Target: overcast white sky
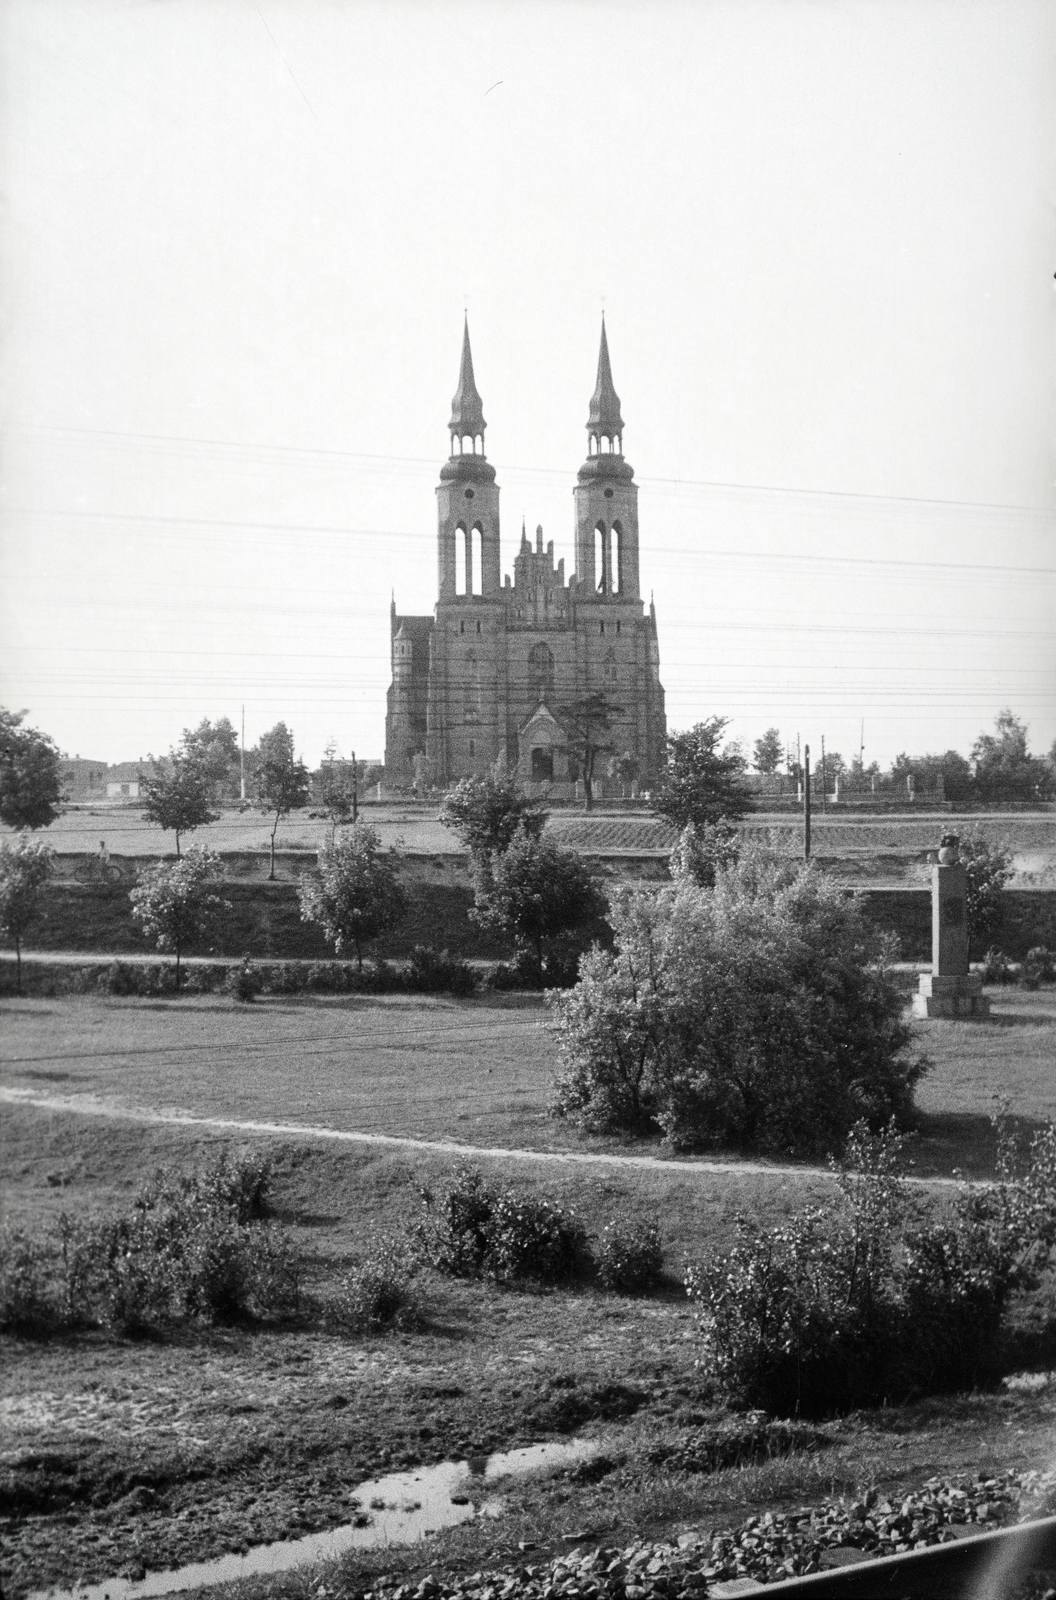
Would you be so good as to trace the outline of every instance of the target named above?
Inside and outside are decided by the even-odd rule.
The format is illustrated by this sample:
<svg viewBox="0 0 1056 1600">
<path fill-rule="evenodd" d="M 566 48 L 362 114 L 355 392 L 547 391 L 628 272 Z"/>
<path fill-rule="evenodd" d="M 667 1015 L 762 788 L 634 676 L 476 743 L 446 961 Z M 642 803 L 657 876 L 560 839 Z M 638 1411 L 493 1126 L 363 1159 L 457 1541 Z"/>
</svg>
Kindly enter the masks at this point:
<svg viewBox="0 0 1056 1600">
<path fill-rule="evenodd" d="M 328 740 L 380 757 L 389 666 L 388 607 L 430 612 L 436 585 L 434 484 L 446 447 L 465 305 L 502 498 L 504 570 L 511 568 L 523 511 L 572 566 L 572 484 L 584 455 L 602 305 L 640 494 L 642 587 L 654 590 L 671 727 L 723 712 L 749 743 L 769 725 L 851 755 L 865 720 L 866 760 L 970 744 L 1004 704 L 1026 717 L 1036 751 L 1056 737 L 1056 5 L 1025 0 L 750 0 L 433 3 L 298 0 L 8 0 L 0 7 L 2 696 L 72 753 L 115 761 L 167 748 L 188 724 L 245 709 L 247 741 L 283 717 L 313 763 Z"/>
</svg>

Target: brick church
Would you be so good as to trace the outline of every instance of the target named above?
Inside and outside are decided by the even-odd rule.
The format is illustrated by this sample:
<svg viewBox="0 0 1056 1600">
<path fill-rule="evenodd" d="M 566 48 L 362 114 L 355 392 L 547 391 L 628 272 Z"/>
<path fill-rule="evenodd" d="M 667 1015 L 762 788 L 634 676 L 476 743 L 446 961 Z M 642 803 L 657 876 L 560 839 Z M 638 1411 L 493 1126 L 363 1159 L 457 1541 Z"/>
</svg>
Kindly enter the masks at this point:
<svg viewBox="0 0 1056 1600">
<path fill-rule="evenodd" d="M 386 700 L 386 783 L 401 788 L 422 779 L 443 786 L 471 774 L 483 774 L 501 756 L 529 790 L 569 796 L 579 772 L 562 725 L 562 707 L 600 691 L 618 711 L 607 739 L 614 751 L 598 765 L 597 778 L 615 761 L 646 788 L 656 781 L 662 764 L 666 730 L 654 607 L 646 612 L 640 595 L 637 487 L 623 452 L 623 426 L 603 321 L 596 383 L 587 420 L 588 452 L 575 483 L 575 571 L 568 579 L 538 527 L 533 546 L 523 527 L 511 577 L 500 572 L 499 488 L 484 451 L 485 419 L 475 382 L 467 322 L 450 424 L 451 456 L 438 475 L 438 598 L 431 616 L 391 615 L 392 683 Z"/>
</svg>

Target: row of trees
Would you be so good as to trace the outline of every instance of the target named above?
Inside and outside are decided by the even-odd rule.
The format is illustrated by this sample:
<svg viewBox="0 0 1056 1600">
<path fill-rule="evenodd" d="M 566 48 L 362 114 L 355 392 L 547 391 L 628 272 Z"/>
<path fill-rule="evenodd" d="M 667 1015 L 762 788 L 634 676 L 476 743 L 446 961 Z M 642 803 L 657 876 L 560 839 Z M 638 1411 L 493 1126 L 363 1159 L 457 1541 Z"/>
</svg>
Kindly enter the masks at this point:
<svg viewBox="0 0 1056 1600">
<path fill-rule="evenodd" d="M 875 762 L 865 765 L 861 753 L 848 762 L 838 750 L 825 750 L 825 780 L 828 785 L 839 781 L 842 791 L 849 793 L 920 791 L 933 794 L 940 790 L 947 801 L 959 802 L 968 800 L 1028 802 L 1056 797 L 1056 740 L 1046 756 L 1033 756 L 1028 749 L 1028 726 L 1007 707 L 996 718 L 993 733 L 981 732 L 967 757 L 954 749 L 913 757 L 901 752 L 886 772 Z M 784 770 L 794 782 L 802 782 L 803 771 L 794 749 L 783 746 L 780 731 L 771 727 L 754 745 L 752 766 L 757 773 L 772 776 Z M 823 781 L 817 757 L 814 772 L 815 785 Z"/>
</svg>

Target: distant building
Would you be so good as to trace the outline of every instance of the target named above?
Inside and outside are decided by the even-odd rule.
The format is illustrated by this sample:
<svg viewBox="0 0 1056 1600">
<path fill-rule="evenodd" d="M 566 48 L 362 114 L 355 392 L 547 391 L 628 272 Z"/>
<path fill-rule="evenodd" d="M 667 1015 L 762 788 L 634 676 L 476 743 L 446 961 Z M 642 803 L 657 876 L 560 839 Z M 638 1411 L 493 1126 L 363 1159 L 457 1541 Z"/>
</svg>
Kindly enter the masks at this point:
<svg viewBox="0 0 1056 1600">
<path fill-rule="evenodd" d="M 562 721 L 562 707 L 600 691 L 618 711 L 609 737 L 617 761 L 646 787 L 656 782 L 663 763 L 666 726 L 654 607 L 644 608 L 639 585 L 638 489 L 623 455 L 623 419 L 613 383 L 603 321 L 596 384 L 587 416 L 588 452 L 575 483 L 575 573 L 566 581 L 563 560 L 554 565 L 553 546 L 537 527 L 533 547 L 523 526 L 511 577 L 500 577 L 499 489 L 484 453 L 485 419 L 475 383 L 467 324 L 464 333 L 460 375 L 450 422 L 451 454 L 437 485 L 439 592 L 433 615 L 408 616 L 391 609 L 392 684 L 388 693 L 385 770 L 388 784 L 407 787 L 423 778 L 442 784 L 485 771 L 501 756 L 526 785 L 560 795 L 579 775 Z"/>
<path fill-rule="evenodd" d="M 105 790 L 107 799 L 130 798 L 140 798 L 143 779 L 141 762 L 126 762 L 110 766 L 106 772 Z"/>
<path fill-rule="evenodd" d="M 91 798 L 99 798 L 105 795 L 108 763 L 74 757 L 61 756 L 59 765 L 60 779 L 64 798 L 72 802 L 85 801 Z"/>
</svg>

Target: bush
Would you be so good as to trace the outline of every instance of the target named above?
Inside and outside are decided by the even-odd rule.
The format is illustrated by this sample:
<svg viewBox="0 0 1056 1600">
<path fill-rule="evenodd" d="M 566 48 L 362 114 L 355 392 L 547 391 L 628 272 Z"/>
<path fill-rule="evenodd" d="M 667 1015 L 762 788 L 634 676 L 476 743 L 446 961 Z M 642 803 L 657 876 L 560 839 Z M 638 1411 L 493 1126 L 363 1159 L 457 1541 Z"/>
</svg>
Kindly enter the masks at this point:
<svg viewBox="0 0 1056 1600">
<path fill-rule="evenodd" d="M 415 1231 L 419 1251 L 434 1269 L 459 1277 L 487 1277 L 505 1283 L 528 1279 L 546 1283 L 565 1281 L 586 1271 L 591 1260 L 585 1231 L 573 1213 L 548 1200 L 518 1195 L 509 1189 L 489 1186 L 475 1167 L 459 1166 L 449 1187 L 438 1196 L 422 1190 L 423 1214 Z"/>
<path fill-rule="evenodd" d="M 959 840 L 959 851 L 966 870 L 966 917 L 969 946 L 974 949 L 984 937 L 995 929 L 1000 919 L 1002 891 L 1013 874 L 1013 851 L 1009 845 L 991 842 L 976 832 Z"/>
<path fill-rule="evenodd" d="M 1056 957 L 1043 946 L 1036 946 L 1028 950 L 1023 962 L 1020 974 L 1020 981 L 1025 988 L 1032 990 L 1038 989 L 1042 983 L 1050 983 L 1056 980 Z"/>
<path fill-rule="evenodd" d="M 161 1174 L 143 1188 L 127 1213 L 94 1223 L 61 1217 L 56 1240 L 39 1243 L 16 1236 L 3 1259 L 7 1324 L 42 1333 L 78 1326 L 102 1326 L 133 1335 L 187 1320 L 212 1322 L 264 1317 L 292 1310 L 298 1302 L 297 1274 L 285 1242 L 258 1221 L 265 1214 L 268 1164 L 248 1156 L 233 1161 L 222 1155 L 215 1163 L 193 1174 Z"/>
<path fill-rule="evenodd" d="M 1025 1166 L 1018 1166 L 1007 1120 L 999 1129 L 999 1180 L 994 1185 L 963 1187 L 948 1211 L 906 1228 L 907 1196 L 897 1173 L 901 1140 L 891 1130 L 874 1137 L 862 1125 L 853 1131 L 838 1178 L 843 1210 L 813 1208 L 798 1212 L 780 1229 L 764 1230 L 742 1217 L 733 1249 L 707 1265 L 687 1268 L 686 1289 L 695 1304 L 701 1347 L 700 1366 L 734 1402 L 785 1415 L 817 1416 L 904 1399 L 914 1394 L 964 1389 L 995 1380 L 1000 1370 L 1003 1321 L 1011 1296 L 1036 1286 L 1056 1244 L 1056 1126 L 1035 1135 Z"/>
<path fill-rule="evenodd" d="M 475 991 L 477 984 L 476 974 L 466 961 L 450 956 L 446 949 L 439 952 L 429 946 L 416 945 L 413 950 L 407 977 L 407 987 L 411 992 L 432 993 L 442 992 L 457 995 L 467 995 Z"/>
<path fill-rule="evenodd" d="M 555 1081 L 552 1111 L 592 1131 L 661 1131 L 677 1147 L 732 1148 L 780 1154 L 815 1155 L 840 1148 L 852 1124 L 864 1117 L 874 1128 L 911 1115 L 913 1090 L 925 1066 L 904 1056 L 911 1034 L 903 1019 L 903 1000 L 888 970 L 893 944 L 864 921 L 856 904 L 814 870 L 752 850 L 718 876 L 711 891 L 685 880 L 665 890 L 627 892 L 614 906 L 616 953 L 594 949 L 582 958 L 580 980 L 567 995 L 550 995 L 552 1026 L 560 1042 L 562 1070 Z"/>
<path fill-rule="evenodd" d="M 224 985 L 226 992 L 238 1001 L 245 1003 L 252 1003 L 263 988 L 263 981 L 258 972 L 252 967 L 249 957 L 245 956 L 239 966 L 228 971 Z"/>
<path fill-rule="evenodd" d="M 36 1337 L 55 1330 L 63 1320 L 52 1280 L 54 1275 L 54 1253 L 46 1245 L 19 1229 L 6 1227 L 0 1235 L 0 1330 Z"/>
<path fill-rule="evenodd" d="M 986 951 L 982 969 L 983 982 L 988 985 L 1007 985 L 1016 982 L 1017 969 L 1003 951 L 992 946 Z"/>
<path fill-rule="evenodd" d="M 475 905 L 469 916 L 481 926 L 500 928 L 514 939 L 521 969 L 537 971 L 550 986 L 558 986 L 588 940 L 608 935 L 606 898 L 577 853 L 554 843 L 522 832 L 517 835 L 501 855 L 474 860 Z"/>
<path fill-rule="evenodd" d="M 343 1330 L 356 1333 L 412 1326 L 419 1320 L 419 1309 L 411 1284 L 415 1267 L 404 1241 L 383 1237 L 370 1244 L 363 1259 L 345 1274 L 337 1290 L 325 1303 L 324 1312 L 327 1321 Z"/>
<path fill-rule="evenodd" d="M 661 1281 L 663 1264 L 663 1251 L 659 1226 L 655 1220 L 628 1224 L 613 1219 L 603 1229 L 595 1255 L 598 1280 L 603 1287 L 612 1292 L 628 1295 L 643 1295 L 655 1290 Z"/>
</svg>

